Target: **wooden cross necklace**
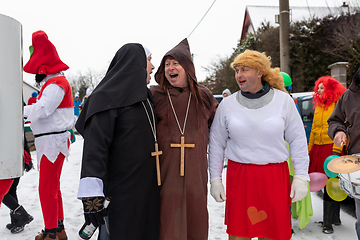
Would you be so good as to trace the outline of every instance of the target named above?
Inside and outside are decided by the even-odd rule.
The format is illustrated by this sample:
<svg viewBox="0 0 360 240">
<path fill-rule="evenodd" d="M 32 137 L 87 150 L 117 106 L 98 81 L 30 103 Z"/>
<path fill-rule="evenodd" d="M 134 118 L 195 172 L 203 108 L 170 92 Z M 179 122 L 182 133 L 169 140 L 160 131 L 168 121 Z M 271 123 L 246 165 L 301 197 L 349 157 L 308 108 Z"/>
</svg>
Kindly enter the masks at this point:
<svg viewBox="0 0 360 240">
<path fill-rule="evenodd" d="M 195 147 L 195 144 L 185 144 L 185 139 L 184 135 L 186 123 L 188 115 L 189 108 L 191 99 L 191 91 L 190 93 L 187 107 L 186 114 L 184 121 L 184 124 L 183 129 L 181 129 L 177 116 L 170 97 L 169 90 L 167 90 L 168 97 L 174 114 L 175 118 L 181 134 L 181 144 L 171 143 L 170 147 L 180 147 L 181 149 L 180 169 L 180 176 L 184 176 L 184 157 L 185 147 Z"/>
<path fill-rule="evenodd" d="M 148 99 L 147 100 L 147 101 L 151 110 L 152 115 L 153 119 L 153 124 L 152 124 L 147 110 L 144 103 L 142 102 L 144 108 L 150 124 L 151 128 L 155 141 L 155 152 L 151 152 L 151 156 L 155 156 L 156 158 L 157 179 L 158 185 L 159 187 L 161 184 L 161 179 L 160 170 L 159 157 L 162 153 L 162 151 L 159 151 L 158 148 L 158 144 L 156 135 L 156 131 L 155 118 L 153 110 L 150 103 Z"/>
</svg>

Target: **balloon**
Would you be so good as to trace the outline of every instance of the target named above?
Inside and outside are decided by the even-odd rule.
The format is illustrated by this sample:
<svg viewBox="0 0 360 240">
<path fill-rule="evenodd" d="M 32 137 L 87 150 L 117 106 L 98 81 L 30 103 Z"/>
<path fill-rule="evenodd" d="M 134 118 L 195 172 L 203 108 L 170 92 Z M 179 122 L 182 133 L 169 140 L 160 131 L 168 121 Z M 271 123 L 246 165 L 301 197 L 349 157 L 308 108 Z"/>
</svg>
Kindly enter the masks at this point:
<svg viewBox="0 0 360 240">
<path fill-rule="evenodd" d="M 316 192 L 320 190 L 325 187 L 326 184 L 328 180 L 328 178 L 324 173 L 316 172 L 311 172 L 313 173 L 309 173 L 310 179 L 309 185 L 310 187 L 310 192 Z"/>
<path fill-rule="evenodd" d="M 339 179 L 337 178 L 329 178 L 326 184 L 326 189 L 328 194 L 333 200 L 337 201 L 341 201 L 345 199 L 346 199 L 347 195 L 340 187 Z"/>
<path fill-rule="evenodd" d="M 340 174 L 332 172 L 329 170 L 328 170 L 327 166 L 329 162 L 335 158 L 340 157 L 337 155 L 331 155 L 325 159 L 324 164 L 324 170 L 326 175 L 331 178 L 337 177 Z"/>
<path fill-rule="evenodd" d="M 284 72 L 280 72 L 283 77 L 285 87 L 287 87 L 291 85 L 292 85 L 292 81 L 290 76 L 286 73 Z"/>
</svg>

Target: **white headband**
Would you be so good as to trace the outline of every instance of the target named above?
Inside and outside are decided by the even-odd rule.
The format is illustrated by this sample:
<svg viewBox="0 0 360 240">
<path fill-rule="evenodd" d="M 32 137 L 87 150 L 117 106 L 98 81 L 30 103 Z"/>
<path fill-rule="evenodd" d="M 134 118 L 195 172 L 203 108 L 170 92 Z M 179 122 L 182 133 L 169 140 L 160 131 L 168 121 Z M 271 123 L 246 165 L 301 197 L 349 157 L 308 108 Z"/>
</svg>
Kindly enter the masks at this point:
<svg viewBox="0 0 360 240">
<path fill-rule="evenodd" d="M 149 57 L 151 54 L 152 56 L 152 54 L 148 48 L 143 45 L 142 45 L 144 49 L 146 56 L 147 57 Z"/>
</svg>

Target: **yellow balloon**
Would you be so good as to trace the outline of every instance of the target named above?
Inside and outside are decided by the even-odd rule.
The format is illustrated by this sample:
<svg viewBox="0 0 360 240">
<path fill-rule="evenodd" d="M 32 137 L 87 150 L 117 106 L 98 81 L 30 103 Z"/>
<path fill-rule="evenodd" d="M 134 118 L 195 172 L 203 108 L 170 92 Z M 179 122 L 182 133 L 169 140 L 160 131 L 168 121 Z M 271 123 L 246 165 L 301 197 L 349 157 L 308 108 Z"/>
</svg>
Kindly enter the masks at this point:
<svg viewBox="0 0 360 240">
<path fill-rule="evenodd" d="M 345 199 L 346 199 L 347 195 L 340 187 L 339 179 L 337 178 L 329 178 L 326 184 L 326 189 L 328 194 L 333 200 L 337 201 L 341 201 Z"/>
</svg>

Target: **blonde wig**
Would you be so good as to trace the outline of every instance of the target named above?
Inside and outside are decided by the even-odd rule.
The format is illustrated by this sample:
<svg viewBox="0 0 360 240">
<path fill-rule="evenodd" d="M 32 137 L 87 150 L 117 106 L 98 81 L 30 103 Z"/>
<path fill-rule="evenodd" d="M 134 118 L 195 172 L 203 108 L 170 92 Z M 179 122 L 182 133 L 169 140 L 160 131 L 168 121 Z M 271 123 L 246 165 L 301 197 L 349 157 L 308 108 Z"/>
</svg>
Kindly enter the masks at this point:
<svg viewBox="0 0 360 240">
<path fill-rule="evenodd" d="M 234 61 L 230 64 L 233 69 L 238 66 L 244 66 L 254 68 L 262 72 L 263 73 L 262 80 L 268 83 L 272 87 L 283 91 L 285 90 L 283 78 L 280 72 L 280 68 L 271 68 L 271 56 L 266 56 L 265 52 L 261 53 L 257 51 L 251 50 L 244 50 L 246 51 L 235 57 Z"/>
</svg>

